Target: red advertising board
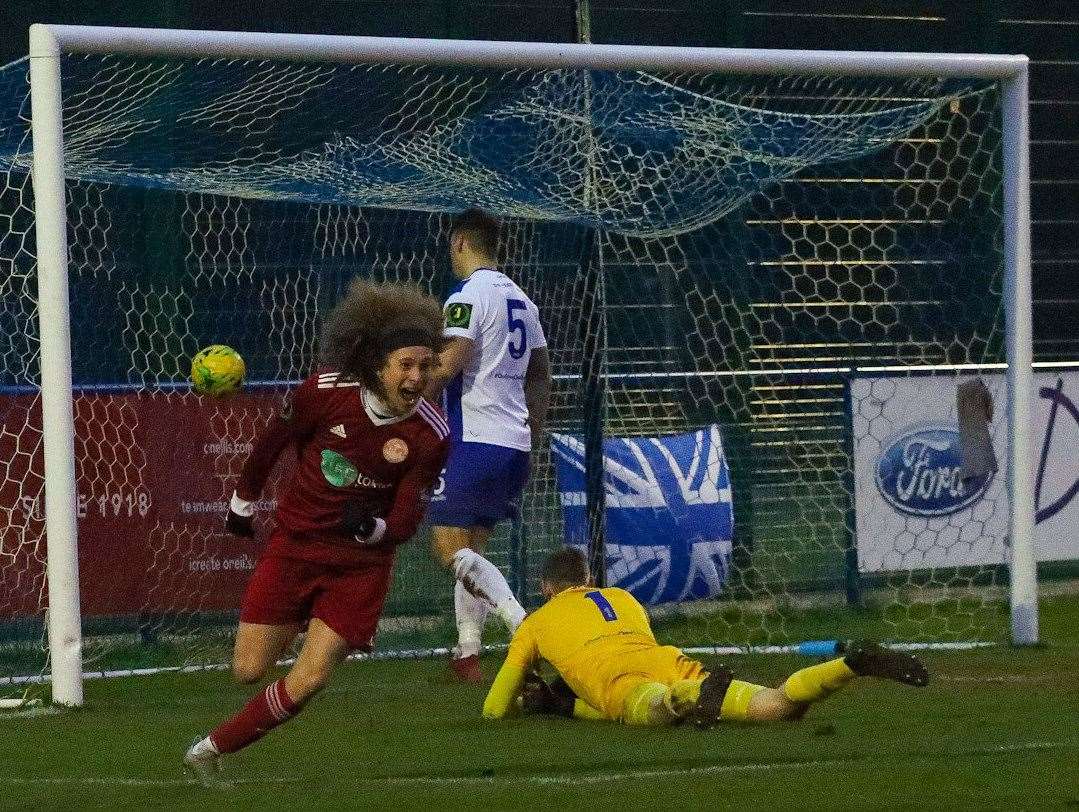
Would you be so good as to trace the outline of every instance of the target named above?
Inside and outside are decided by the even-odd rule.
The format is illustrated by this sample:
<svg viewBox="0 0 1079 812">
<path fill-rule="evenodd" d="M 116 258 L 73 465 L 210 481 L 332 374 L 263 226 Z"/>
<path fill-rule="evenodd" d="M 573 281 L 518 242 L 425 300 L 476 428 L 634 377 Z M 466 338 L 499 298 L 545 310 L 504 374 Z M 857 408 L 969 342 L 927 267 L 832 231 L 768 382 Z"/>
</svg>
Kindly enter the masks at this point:
<svg viewBox="0 0 1079 812">
<path fill-rule="evenodd" d="M 128 393 L 120 394 L 82 393 L 74 399 L 80 582 L 83 617 L 238 609 L 246 580 L 257 559 L 261 544 L 225 534 L 223 523 L 234 482 L 257 432 L 271 416 L 275 399 L 272 395 L 244 395 L 219 402 L 187 393 Z M 39 615 L 45 602 L 44 464 L 39 401 L 34 395 L 0 396 L 0 620 Z M 291 461 L 283 458 L 258 508 L 257 527 L 264 529 L 275 505 L 275 483 Z"/>
</svg>

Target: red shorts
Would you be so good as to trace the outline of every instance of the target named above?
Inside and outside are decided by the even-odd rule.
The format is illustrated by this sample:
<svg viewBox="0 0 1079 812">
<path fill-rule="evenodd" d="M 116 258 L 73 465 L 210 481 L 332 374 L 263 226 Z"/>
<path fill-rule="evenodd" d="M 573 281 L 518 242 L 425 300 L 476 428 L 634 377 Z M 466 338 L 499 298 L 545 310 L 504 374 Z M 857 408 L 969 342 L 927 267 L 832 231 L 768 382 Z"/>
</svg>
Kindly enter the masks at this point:
<svg viewBox="0 0 1079 812">
<path fill-rule="evenodd" d="M 371 651 L 377 625 L 392 578 L 392 559 L 385 562 L 343 567 L 268 554 L 259 561 L 247 586 L 241 609 L 240 622 L 271 625 L 305 624 L 312 618 L 318 618 L 347 641 L 351 649 Z"/>
</svg>

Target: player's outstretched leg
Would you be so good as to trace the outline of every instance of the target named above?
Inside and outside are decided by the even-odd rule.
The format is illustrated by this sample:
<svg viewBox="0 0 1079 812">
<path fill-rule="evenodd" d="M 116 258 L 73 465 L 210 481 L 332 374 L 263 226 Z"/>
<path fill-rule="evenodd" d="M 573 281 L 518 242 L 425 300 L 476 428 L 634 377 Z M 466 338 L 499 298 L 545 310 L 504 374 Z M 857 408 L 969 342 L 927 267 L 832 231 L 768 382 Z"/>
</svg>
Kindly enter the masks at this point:
<svg viewBox="0 0 1079 812">
<path fill-rule="evenodd" d="M 888 679 L 913 686 L 922 687 L 928 684 L 929 678 L 927 668 L 917 657 L 911 654 L 887 649 L 872 641 L 858 640 L 846 644 L 844 660 L 847 666 L 859 676 L 871 676 Z"/>
<path fill-rule="evenodd" d="M 525 611 L 513 594 L 504 576 L 489 560 L 467 547 L 456 552 L 452 558 L 452 566 L 454 574 L 468 592 L 477 598 L 486 602 L 494 613 L 507 627 L 512 634 L 525 617 Z"/>
<path fill-rule="evenodd" d="M 458 645 L 450 662 L 452 670 L 457 680 L 471 684 L 479 684 L 485 680 L 479 661 L 483 628 L 488 612 L 488 604 L 468 592 L 460 581 L 456 581 L 454 593 L 455 614 L 458 631 Z"/>
<path fill-rule="evenodd" d="M 198 739 L 188 748 L 183 757 L 183 764 L 201 784 L 208 787 L 218 785 L 221 756 L 241 749 L 259 739 L 297 714 L 302 706 L 302 702 L 293 700 L 286 686 L 286 678 L 275 681 L 251 698 L 242 710 L 218 726 L 207 737 Z"/>
<path fill-rule="evenodd" d="M 516 599 L 505 578 L 495 566 L 476 550 L 484 548 L 490 529 L 483 525 L 464 527 L 436 524 L 432 532 L 433 550 L 437 560 L 454 574 L 455 580 L 455 612 L 458 631 L 458 643 L 450 662 L 451 672 L 462 682 L 476 683 L 484 681 L 478 657 L 480 651 L 483 628 L 489 612 L 493 613 L 506 625 L 510 632 L 514 632 L 525 616 L 524 609 Z"/>
<path fill-rule="evenodd" d="M 323 689 L 333 670 L 347 656 L 349 645 L 346 640 L 319 618 L 313 618 L 310 622 L 304 644 L 296 660 L 285 677 L 271 683 L 252 697 L 239 712 L 220 724 L 206 737 L 193 744 L 184 755 L 183 762 L 203 784 L 212 784 L 219 757 L 242 749 L 263 737 L 277 727 L 295 717 L 309 700 Z"/>
<path fill-rule="evenodd" d="M 793 703 L 811 703 L 824 698 L 842 688 L 857 676 L 872 676 L 894 680 L 905 684 L 922 687 L 928 683 L 928 673 L 923 663 L 917 658 L 907 653 L 889 650 L 872 641 L 860 640 L 846 644 L 841 650 L 844 656 L 801 669 L 790 675 L 781 687 L 786 697 Z"/>
</svg>

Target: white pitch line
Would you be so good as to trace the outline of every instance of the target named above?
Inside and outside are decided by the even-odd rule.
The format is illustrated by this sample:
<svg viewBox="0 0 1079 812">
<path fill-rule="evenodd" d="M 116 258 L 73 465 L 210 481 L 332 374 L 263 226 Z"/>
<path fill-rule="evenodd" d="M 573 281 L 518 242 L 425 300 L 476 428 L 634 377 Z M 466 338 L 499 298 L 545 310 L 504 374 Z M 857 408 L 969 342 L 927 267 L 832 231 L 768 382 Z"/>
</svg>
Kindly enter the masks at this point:
<svg viewBox="0 0 1079 812">
<path fill-rule="evenodd" d="M 438 777 L 434 776 L 392 777 L 370 780 L 381 783 L 435 785 L 511 783 L 522 783 L 544 785 L 570 785 L 597 784 L 655 778 L 697 777 L 722 774 L 846 767 L 861 763 L 874 763 L 885 758 L 867 758 L 733 764 L 649 770 L 638 770 L 597 774 L 566 773 L 554 775 L 523 775 Z M 1043 741 L 934 754 L 922 754 L 922 758 L 950 758 L 967 755 L 991 755 L 1008 752 L 1042 750 L 1079 746 L 1079 741 L 1047 742 Z M 881 754 L 901 758 L 908 754 Z"/>
<path fill-rule="evenodd" d="M 909 758 L 912 754 L 886 753 L 862 758 L 732 764 L 601 773 L 519 774 L 511 773 L 487 776 L 395 776 L 368 778 L 339 782 L 343 785 L 361 786 L 374 784 L 443 786 L 466 785 L 521 784 L 574 786 L 658 778 L 698 777 L 723 774 L 848 767 L 859 764 L 870 764 L 890 759 Z M 23 778 L 0 775 L 0 786 L 26 786 L 43 785 L 164 787 L 197 786 L 193 780 L 120 777 Z M 947 752 L 915 754 L 918 761 L 938 759 L 1079 747 L 1079 740 L 1039 741 Z M 227 789 L 231 785 L 268 785 L 301 784 L 314 778 L 288 777 L 254 777 L 223 780 L 217 789 Z"/>
<path fill-rule="evenodd" d="M 82 674 L 83 680 L 148 676 L 166 673 L 193 673 L 226 670 L 231 667 L 226 662 L 199 665 L 173 666 L 88 672 Z M 349 662 L 418 659 L 431 659 L 450 655 L 455 649 L 444 647 L 396 650 L 391 652 L 353 653 L 346 658 Z M 51 674 L 46 674 L 0 677 L 0 686 L 42 684 L 51 683 Z M 508 644 L 483 644 L 482 651 L 487 653 L 506 651 Z M 295 658 L 285 658 L 277 661 L 276 666 L 280 667 L 289 666 L 295 662 Z"/>
<path fill-rule="evenodd" d="M 1060 678 L 1060 672 L 1037 677 L 1026 675 L 1014 674 L 990 676 L 933 675 L 932 679 L 945 682 L 971 684 L 996 683 L 1035 684 Z"/>
<path fill-rule="evenodd" d="M 42 706 L 38 705 L 12 710 L 5 710 L 0 713 L 0 724 L 9 719 L 21 719 L 42 717 L 47 716 L 60 715 L 65 712 L 63 708 L 51 706 Z"/>
<path fill-rule="evenodd" d="M 497 776 L 418 777 L 390 777 L 382 779 L 381 783 L 398 784 L 445 785 L 462 784 L 523 783 L 543 785 L 576 785 L 605 783 L 663 777 L 670 778 L 746 772 L 842 766 L 849 766 L 851 762 L 842 760 L 831 761 L 819 760 L 802 762 L 753 763 L 730 765 L 716 765 L 705 767 L 691 767 L 663 770 L 642 770 L 600 774 L 570 773 L 555 775 L 525 775 L 509 774 Z"/>
</svg>

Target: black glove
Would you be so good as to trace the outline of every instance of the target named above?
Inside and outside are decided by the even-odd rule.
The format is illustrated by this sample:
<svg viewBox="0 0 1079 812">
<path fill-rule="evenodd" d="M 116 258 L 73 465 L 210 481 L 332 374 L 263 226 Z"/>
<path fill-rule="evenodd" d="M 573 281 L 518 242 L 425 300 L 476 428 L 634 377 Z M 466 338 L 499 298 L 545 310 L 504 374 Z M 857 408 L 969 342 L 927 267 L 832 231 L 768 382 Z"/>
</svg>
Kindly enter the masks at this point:
<svg viewBox="0 0 1079 812">
<path fill-rule="evenodd" d="M 548 714 L 572 718 L 576 696 L 561 677 L 549 686 L 536 672 L 532 671 L 526 674 L 521 693 L 520 702 L 521 711 L 525 714 Z"/>
<path fill-rule="evenodd" d="M 254 538 L 255 534 L 253 523 L 253 516 L 243 516 L 230 509 L 226 517 L 225 524 L 226 529 L 230 534 L 247 538 Z"/>
<path fill-rule="evenodd" d="M 345 503 L 342 509 L 341 518 L 337 529 L 344 535 L 352 537 L 360 543 L 366 543 L 369 538 L 376 528 L 376 520 L 366 502 L 359 500 L 353 500 Z"/>
</svg>

